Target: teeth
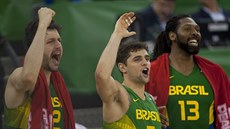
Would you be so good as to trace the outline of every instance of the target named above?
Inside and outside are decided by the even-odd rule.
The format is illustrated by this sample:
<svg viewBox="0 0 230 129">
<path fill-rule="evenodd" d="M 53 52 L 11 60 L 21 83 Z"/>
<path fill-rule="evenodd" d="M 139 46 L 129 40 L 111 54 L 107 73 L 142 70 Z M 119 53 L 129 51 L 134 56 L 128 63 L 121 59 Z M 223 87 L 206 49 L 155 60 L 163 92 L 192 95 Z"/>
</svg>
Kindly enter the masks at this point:
<svg viewBox="0 0 230 129">
<path fill-rule="evenodd" d="M 145 74 L 148 74 L 148 68 L 144 68 L 142 72 Z"/>
<path fill-rule="evenodd" d="M 53 55 L 60 55 L 62 53 L 59 51 L 53 51 Z"/>
<path fill-rule="evenodd" d="M 188 43 L 193 46 L 198 46 L 198 44 L 197 40 L 193 39 L 191 41 L 190 39 Z"/>
<path fill-rule="evenodd" d="M 197 43 L 197 40 L 193 39 L 194 40 L 189 40 L 189 43 Z"/>
<path fill-rule="evenodd" d="M 53 61 L 57 64 L 59 62 L 56 60 Z"/>
</svg>

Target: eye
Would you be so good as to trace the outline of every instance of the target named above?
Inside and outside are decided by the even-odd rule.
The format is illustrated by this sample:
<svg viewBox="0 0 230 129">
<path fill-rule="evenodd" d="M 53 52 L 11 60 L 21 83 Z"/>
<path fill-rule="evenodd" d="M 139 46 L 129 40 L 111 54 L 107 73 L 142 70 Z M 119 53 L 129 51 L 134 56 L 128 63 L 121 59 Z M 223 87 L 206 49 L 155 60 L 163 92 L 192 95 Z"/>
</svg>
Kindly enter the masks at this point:
<svg viewBox="0 0 230 129">
<path fill-rule="evenodd" d="M 187 26 L 185 27 L 184 28 L 185 31 L 190 31 L 191 29 L 192 28 Z"/>
<path fill-rule="evenodd" d="M 61 44 L 62 41 L 61 38 L 58 38 L 58 40 Z"/>
<path fill-rule="evenodd" d="M 49 44 L 54 42 L 55 41 L 51 39 L 46 42 Z"/>
<path fill-rule="evenodd" d="M 197 32 L 200 32 L 200 27 L 198 26 L 195 28 Z"/>
<path fill-rule="evenodd" d="M 145 59 L 148 61 L 150 61 L 150 56 L 148 55 L 149 56 L 145 56 Z"/>
<path fill-rule="evenodd" d="M 134 58 L 134 62 L 139 62 L 141 59 L 142 58 L 136 57 Z"/>
</svg>

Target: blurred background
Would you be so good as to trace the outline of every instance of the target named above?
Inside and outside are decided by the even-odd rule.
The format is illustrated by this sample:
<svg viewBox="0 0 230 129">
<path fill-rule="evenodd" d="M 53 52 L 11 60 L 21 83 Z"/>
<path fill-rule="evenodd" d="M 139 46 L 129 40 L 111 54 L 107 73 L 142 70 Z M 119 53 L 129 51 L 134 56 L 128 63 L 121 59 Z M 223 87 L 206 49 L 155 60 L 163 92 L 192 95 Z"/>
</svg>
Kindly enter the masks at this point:
<svg viewBox="0 0 230 129">
<path fill-rule="evenodd" d="M 153 0 L 0 0 L 0 33 L 1 37 L 0 52 L 0 70 L 2 78 L 1 91 L 1 105 L 2 107 L 4 86 L 8 76 L 14 68 L 21 65 L 25 52 L 25 47 L 23 43 L 24 32 L 24 28 L 31 18 L 33 14 L 32 9 L 39 6 L 47 6 L 55 10 L 56 14 L 54 18 L 57 23 L 62 26 L 62 31 L 61 35 L 64 52 L 60 68 L 61 73 L 64 77 L 67 86 L 70 93 L 75 111 L 76 121 L 88 128 L 101 128 L 102 121 L 101 102 L 96 92 L 94 74 L 98 59 L 109 39 L 114 27 L 114 25 L 119 15 L 125 12 L 132 11 L 138 11 L 150 5 Z M 222 66 L 230 78 L 230 47 L 212 48 L 202 48 L 200 52 L 201 56 L 205 57 Z M 196 0 L 176 0 L 175 14 L 185 13 L 190 14 L 196 11 L 200 6 Z M 230 2 L 227 0 L 219 0 L 219 4 L 226 9 L 230 9 Z M 116 68 L 113 73 L 114 77 L 121 81 L 121 76 Z"/>
</svg>

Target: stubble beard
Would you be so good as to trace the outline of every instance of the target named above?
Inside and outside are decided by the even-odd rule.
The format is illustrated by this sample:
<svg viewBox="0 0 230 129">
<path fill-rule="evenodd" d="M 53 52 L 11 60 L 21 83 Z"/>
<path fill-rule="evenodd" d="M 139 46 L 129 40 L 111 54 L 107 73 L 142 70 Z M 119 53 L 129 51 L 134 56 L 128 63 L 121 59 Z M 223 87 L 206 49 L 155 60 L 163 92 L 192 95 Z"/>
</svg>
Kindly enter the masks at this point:
<svg viewBox="0 0 230 129">
<path fill-rule="evenodd" d="M 53 66 L 49 63 L 51 62 L 46 62 L 48 63 L 43 64 L 42 68 L 43 66 L 43 70 L 44 69 L 51 72 L 55 72 L 58 71 L 59 66 Z"/>
</svg>

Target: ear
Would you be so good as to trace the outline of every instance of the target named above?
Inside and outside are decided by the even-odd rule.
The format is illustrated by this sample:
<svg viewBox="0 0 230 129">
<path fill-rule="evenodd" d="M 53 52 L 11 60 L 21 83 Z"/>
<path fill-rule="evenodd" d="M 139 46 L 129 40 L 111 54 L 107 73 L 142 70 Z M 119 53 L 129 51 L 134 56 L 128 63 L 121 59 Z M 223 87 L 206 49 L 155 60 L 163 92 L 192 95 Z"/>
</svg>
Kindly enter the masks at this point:
<svg viewBox="0 0 230 129">
<path fill-rule="evenodd" d="M 175 33 L 171 31 L 170 33 L 169 31 L 169 39 L 172 41 L 176 40 L 176 33 Z"/>
<path fill-rule="evenodd" d="M 118 63 L 118 67 L 119 69 L 122 73 L 126 73 L 127 69 L 126 71 L 126 65 L 122 63 Z"/>
</svg>

